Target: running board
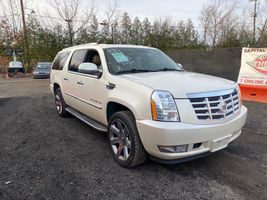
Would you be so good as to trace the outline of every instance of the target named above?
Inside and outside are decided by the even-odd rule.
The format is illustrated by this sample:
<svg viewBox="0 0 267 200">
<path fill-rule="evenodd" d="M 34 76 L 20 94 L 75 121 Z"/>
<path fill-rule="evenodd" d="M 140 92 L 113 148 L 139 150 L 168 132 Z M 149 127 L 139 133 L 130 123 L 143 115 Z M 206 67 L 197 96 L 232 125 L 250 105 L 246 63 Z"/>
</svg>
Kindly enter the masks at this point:
<svg viewBox="0 0 267 200">
<path fill-rule="evenodd" d="M 106 126 L 105 126 L 94 120 L 80 113 L 74 109 L 70 107 L 67 107 L 65 110 L 79 119 L 88 125 L 97 130 L 103 132 L 107 132 L 107 130 Z"/>
</svg>

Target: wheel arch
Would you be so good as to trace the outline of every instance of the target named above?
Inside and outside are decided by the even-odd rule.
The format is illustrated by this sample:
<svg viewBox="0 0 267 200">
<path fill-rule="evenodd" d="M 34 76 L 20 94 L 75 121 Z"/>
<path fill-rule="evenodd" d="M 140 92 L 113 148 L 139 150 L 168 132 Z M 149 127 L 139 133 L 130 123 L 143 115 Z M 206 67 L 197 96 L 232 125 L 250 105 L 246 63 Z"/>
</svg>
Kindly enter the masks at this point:
<svg viewBox="0 0 267 200">
<path fill-rule="evenodd" d="M 106 119 L 108 124 L 110 118 L 113 114 L 117 112 L 126 110 L 131 112 L 133 114 L 134 118 L 136 118 L 135 113 L 132 108 L 131 108 L 125 104 L 120 102 L 113 101 L 109 101 L 107 104 L 106 109 Z"/>
<path fill-rule="evenodd" d="M 55 93 L 57 88 L 60 88 L 60 85 L 58 83 L 54 83 L 53 86 L 53 91 L 55 95 Z"/>
</svg>

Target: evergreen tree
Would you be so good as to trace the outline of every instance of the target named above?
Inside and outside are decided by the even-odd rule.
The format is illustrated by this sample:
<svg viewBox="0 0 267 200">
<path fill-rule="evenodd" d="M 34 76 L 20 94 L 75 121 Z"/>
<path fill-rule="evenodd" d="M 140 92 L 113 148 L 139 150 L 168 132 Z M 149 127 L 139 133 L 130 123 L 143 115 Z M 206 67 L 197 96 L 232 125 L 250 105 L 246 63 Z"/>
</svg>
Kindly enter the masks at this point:
<svg viewBox="0 0 267 200">
<path fill-rule="evenodd" d="M 131 38 L 130 42 L 131 41 L 130 43 L 138 45 L 142 44 L 142 35 L 143 37 L 142 28 L 142 24 L 139 19 L 138 17 L 135 17 L 132 24 L 132 28 L 130 38 Z"/>
<path fill-rule="evenodd" d="M 142 31 L 142 44 L 147 46 L 151 46 L 152 45 L 151 40 L 151 35 L 152 37 L 151 30 L 151 24 L 147 17 L 143 20 L 141 27 Z"/>
<path fill-rule="evenodd" d="M 132 27 L 131 20 L 127 12 L 125 12 L 122 17 L 121 22 L 121 42 L 122 44 L 126 44 L 130 42 L 130 38 L 131 30 Z"/>
</svg>

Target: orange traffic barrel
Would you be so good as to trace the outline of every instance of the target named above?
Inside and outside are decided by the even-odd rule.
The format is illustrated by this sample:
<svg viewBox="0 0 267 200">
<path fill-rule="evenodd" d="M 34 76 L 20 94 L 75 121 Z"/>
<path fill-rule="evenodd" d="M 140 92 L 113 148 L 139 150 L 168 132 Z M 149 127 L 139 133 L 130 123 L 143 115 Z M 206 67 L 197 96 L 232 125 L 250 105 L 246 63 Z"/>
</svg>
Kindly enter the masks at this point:
<svg viewBox="0 0 267 200">
<path fill-rule="evenodd" d="M 265 103 L 267 103 L 267 86 L 261 86 L 249 85 L 241 84 L 240 86 L 241 92 L 241 96 L 242 100 L 253 101 Z"/>
</svg>

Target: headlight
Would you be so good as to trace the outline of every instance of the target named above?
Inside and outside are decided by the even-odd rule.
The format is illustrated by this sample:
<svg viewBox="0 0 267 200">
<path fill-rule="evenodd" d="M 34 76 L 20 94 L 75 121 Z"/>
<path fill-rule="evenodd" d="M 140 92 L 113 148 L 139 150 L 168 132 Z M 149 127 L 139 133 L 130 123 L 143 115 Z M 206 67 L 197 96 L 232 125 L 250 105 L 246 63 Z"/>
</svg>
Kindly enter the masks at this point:
<svg viewBox="0 0 267 200">
<path fill-rule="evenodd" d="M 174 100 L 172 96 L 169 92 L 165 91 L 154 91 L 151 98 L 151 104 L 152 116 L 153 120 L 160 121 L 170 121 L 168 122 L 175 121 L 180 121 L 178 111 Z"/>
<path fill-rule="evenodd" d="M 240 102 L 241 107 L 242 105 L 242 98 L 241 91 L 240 87 L 238 83 L 235 83 L 236 90 L 237 90 Z"/>
</svg>

